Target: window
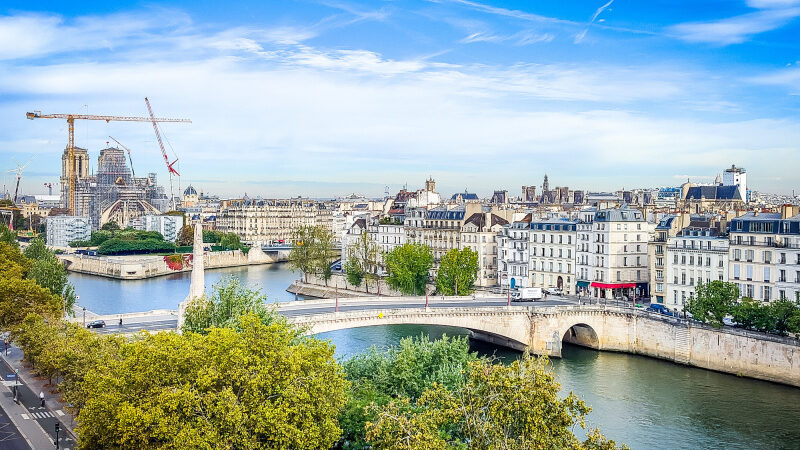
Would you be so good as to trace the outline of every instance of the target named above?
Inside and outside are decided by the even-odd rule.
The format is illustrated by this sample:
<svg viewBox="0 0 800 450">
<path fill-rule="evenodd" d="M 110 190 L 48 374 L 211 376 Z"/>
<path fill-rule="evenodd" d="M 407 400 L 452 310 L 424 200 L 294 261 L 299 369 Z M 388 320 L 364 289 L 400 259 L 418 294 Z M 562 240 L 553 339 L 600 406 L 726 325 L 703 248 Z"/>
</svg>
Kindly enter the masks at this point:
<svg viewBox="0 0 800 450">
<path fill-rule="evenodd" d="M 764 251 L 763 255 L 764 259 L 764 262 L 768 264 L 771 263 L 771 252 L 769 251 Z"/>
<path fill-rule="evenodd" d="M 764 270 L 764 280 L 765 282 L 769 282 L 770 280 L 770 267 L 765 267 Z"/>
<path fill-rule="evenodd" d="M 621 281 L 621 272 L 619 271 L 616 272 L 617 280 L 617 281 Z"/>
<path fill-rule="evenodd" d="M 681 274 L 681 285 L 685 285 L 686 283 L 686 274 L 685 272 Z"/>
<path fill-rule="evenodd" d="M 740 268 L 739 264 L 734 264 L 733 267 L 733 275 L 735 280 L 738 280 L 740 277 Z"/>
<path fill-rule="evenodd" d="M 753 266 L 748 265 L 747 267 L 746 265 L 746 277 L 748 281 L 751 281 L 753 278 Z"/>
<path fill-rule="evenodd" d="M 763 289 L 763 300 L 766 301 L 770 301 L 771 299 L 771 288 L 768 286 L 764 286 Z"/>
<path fill-rule="evenodd" d="M 637 270 L 636 275 L 636 277 L 637 281 L 641 280 L 641 270 Z"/>
</svg>

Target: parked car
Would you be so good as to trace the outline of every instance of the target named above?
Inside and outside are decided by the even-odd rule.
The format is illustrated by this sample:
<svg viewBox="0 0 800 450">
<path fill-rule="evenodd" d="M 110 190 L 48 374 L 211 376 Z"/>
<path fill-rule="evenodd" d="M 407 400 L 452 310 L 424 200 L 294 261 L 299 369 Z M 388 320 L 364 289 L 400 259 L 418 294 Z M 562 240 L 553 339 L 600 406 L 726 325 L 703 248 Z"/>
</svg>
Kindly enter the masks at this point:
<svg viewBox="0 0 800 450">
<path fill-rule="evenodd" d="M 97 320 L 87 323 L 86 327 L 89 328 L 104 328 L 106 324 L 105 324 L 104 320 Z"/>
<path fill-rule="evenodd" d="M 650 304 L 647 309 L 647 311 L 652 312 L 654 312 L 666 315 L 672 316 L 673 314 L 664 305 L 658 304 Z"/>
<path fill-rule="evenodd" d="M 557 287 L 550 290 L 550 294 L 555 295 L 563 295 L 563 290 L 560 288 Z"/>
<path fill-rule="evenodd" d="M 543 295 L 541 288 L 532 287 L 534 288 L 520 288 L 517 292 L 512 292 L 511 297 L 512 301 L 533 301 L 542 299 Z"/>
</svg>

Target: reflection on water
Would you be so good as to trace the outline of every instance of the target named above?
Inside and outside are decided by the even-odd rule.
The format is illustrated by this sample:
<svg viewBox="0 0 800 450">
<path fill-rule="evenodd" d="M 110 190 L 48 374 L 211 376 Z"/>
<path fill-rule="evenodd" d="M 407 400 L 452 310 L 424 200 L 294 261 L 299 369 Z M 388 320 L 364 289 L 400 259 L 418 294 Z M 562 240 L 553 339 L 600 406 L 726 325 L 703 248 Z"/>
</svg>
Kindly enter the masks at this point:
<svg viewBox="0 0 800 450">
<path fill-rule="evenodd" d="M 552 367 L 565 392 L 573 391 L 594 409 L 589 416 L 589 425 L 599 427 L 608 437 L 627 444 L 634 449 L 800 449 L 800 428 L 796 425 L 800 414 L 800 389 L 692 368 L 640 356 L 603 352 L 565 345 L 562 359 L 552 360 Z M 70 280 L 75 284 L 80 304 L 100 314 L 109 314 L 157 309 L 175 309 L 188 292 L 190 273 L 182 273 L 148 280 L 121 281 L 71 273 Z M 330 340 L 336 347 L 337 358 L 346 357 L 363 351 L 372 345 L 383 347 L 397 344 L 402 337 L 425 333 L 437 339 L 442 335 L 468 335 L 466 329 L 434 326 L 397 325 L 359 328 L 323 333 L 318 337 Z M 260 287 L 272 301 L 291 301 L 295 297 L 284 290 L 298 277 L 283 264 L 207 270 L 206 282 L 209 287 L 225 275 L 235 275 L 248 285 Z M 520 357 L 520 352 L 473 341 L 472 349 L 484 355 L 493 355 L 507 361 Z"/>
</svg>

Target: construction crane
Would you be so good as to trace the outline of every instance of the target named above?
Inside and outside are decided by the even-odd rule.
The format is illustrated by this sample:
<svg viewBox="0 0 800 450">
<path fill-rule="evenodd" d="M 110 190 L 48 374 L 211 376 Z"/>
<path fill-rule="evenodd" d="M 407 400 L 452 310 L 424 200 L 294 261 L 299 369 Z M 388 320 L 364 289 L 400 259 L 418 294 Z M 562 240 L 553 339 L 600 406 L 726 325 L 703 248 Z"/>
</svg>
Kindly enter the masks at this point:
<svg viewBox="0 0 800 450">
<path fill-rule="evenodd" d="M 67 149 L 68 153 L 67 160 L 68 196 L 68 208 L 73 216 L 77 211 L 76 198 L 76 166 L 74 140 L 74 120 L 103 120 L 107 122 L 113 121 L 158 122 L 168 122 L 191 123 L 190 119 L 152 118 L 125 116 L 92 115 L 84 114 L 42 114 L 41 111 L 26 112 L 26 117 L 31 120 L 40 118 L 53 119 L 66 119 L 68 123 L 68 145 Z"/>
<path fill-rule="evenodd" d="M 129 157 L 130 165 L 131 167 L 132 177 L 135 177 L 135 172 L 133 166 L 132 160 L 131 153 L 130 149 L 128 148 L 112 136 L 109 136 L 110 140 L 111 139 L 115 142 L 125 150 L 126 150 Z"/>
<path fill-rule="evenodd" d="M 52 195 L 52 189 L 54 184 L 58 185 L 57 184 L 59 183 L 53 183 L 48 182 L 44 183 L 44 186 L 48 188 L 48 195 Z"/>
<path fill-rule="evenodd" d="M 18 191 L 24 168 L 29 164 L 31 160 L 30 160 L 24 164 L 20 164 L 15 158 L 14 161 L 18 167 L 16 169 L 12 169 L 7 172 L 16 174 L 16 184 L 14 197 L 12 201 L 16 204 L 18 196 Z"/>
<path fill-rule="evenodd" d="M 150 104 L 149 99 L 145 96 L 145 101 L 157 139 L 159 146 L 166 164 L 170 180 L 170 199 L 172 203 L 172 210 L 176 210 L 175 203 L 175 199 L 173 187 L 173 174 L 178 177 L 181 176 L 173 166 L 178 161 L 177 157 L 171 164 L 162 140 L 160 132 Z"/>
</svg>

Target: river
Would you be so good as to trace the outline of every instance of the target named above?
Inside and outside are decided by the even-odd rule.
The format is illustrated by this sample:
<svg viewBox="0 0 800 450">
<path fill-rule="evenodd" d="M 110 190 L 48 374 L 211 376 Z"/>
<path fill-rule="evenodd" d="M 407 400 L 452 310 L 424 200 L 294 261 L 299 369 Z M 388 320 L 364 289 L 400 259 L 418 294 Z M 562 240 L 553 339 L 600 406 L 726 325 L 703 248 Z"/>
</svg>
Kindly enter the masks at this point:
<svg viewBox="0 0 800 450">
<path fill-rule="evenodd" d="M 588 419 L 590 427 L 599 427 L 606 436 L 628 445 L 633 449 L 696 449 L 700 448 L 753 449 L 800 449 L 800 427 L 796 424 L 800 414 L 800 389 L 693 368 L 645 357 L 598 351 L 565 345 L 562 359 L 552 360 L 554 373 L 565 392 L 572 391 L 593 408 Z M 75 285 L 79 304 L 98 314 L 110 314 L 162 309 L 175 309 L 188 292 L 190 273 L 182 273 L 146 280 L 122 281 L 72 273 L 69 280 Z M 442 335 L 467 335 L 468 330 L 447 327 L 404 325 L 372 327 L 335 331 L 318 335 L 335 343 L 337 357 L 346 357 L 363 351 L 372 345 L 387 346 L 395 344 L 403 337 L 425 333 L 436 339 Z M 284 290 L 298 276 L 281 264 L 206 271 L 206 284 L 210 287 L 226 275 L 238 276 L 244 283 L 262 289 L 270 301 L 292 301 L 295 297 Z M 492 354 L 507 360 L 521 356 L 518 352 L 475 342 L 472 349 L 482 354 Z"/>
</svg>

